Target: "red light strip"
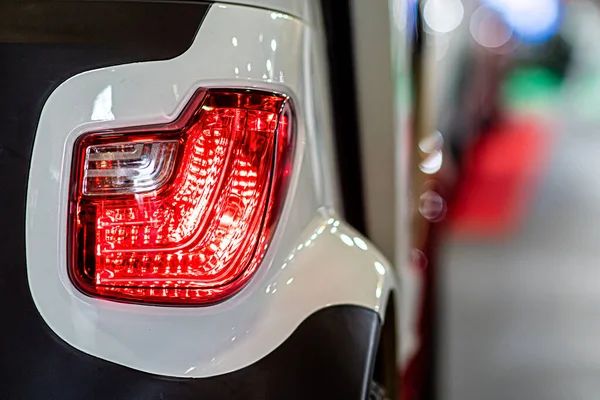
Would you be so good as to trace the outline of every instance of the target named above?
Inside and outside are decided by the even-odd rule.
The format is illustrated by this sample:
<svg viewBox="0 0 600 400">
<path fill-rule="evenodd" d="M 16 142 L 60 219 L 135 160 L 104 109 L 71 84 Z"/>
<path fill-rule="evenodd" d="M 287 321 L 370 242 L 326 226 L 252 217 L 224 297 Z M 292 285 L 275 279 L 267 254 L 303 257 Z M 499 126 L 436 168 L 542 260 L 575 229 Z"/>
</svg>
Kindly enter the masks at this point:
<svg viewBox="0 0 600 400">
<path fill-rule="evenodd" d="M 70 276 L 75 285 L 87 294 L 135 302 L 192 305 L 213 303 L 231 296 L 245 285 L 264 256 L 283 203 L 289 178 L 294 142 L 291 130 L 291 111 L 286 96 L 255 91 L 211 91 L 198 93 L 178 120 L 169 125 L 87 134 L 76 144 L 71 206 Z M 177 142 L 178 148 L 172 175 L 162 186 L 138 192 L 134 184 L 129 193 L 111 193 L 111 185 L 123 185 L 122 180 L 86 180 L 86 193 L 82 189 L 82 178 L 88 169 L 86 155 L 91 149 L 116 143 L 150 144 L 159 141 Z M 94 183 L 107 194 L 90 196 L 88 191 L 95 189 Z M 118 159 L 134 158 L 118 155 Z"/>
</svg>

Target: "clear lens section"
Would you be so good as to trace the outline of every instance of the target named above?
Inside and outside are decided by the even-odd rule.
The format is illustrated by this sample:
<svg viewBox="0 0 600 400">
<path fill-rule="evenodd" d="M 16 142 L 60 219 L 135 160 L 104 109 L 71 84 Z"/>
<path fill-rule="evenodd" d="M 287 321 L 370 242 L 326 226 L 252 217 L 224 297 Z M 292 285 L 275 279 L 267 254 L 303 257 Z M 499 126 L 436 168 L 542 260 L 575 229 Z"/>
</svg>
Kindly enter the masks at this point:
<svg viewBox="0 0 600 400">
<path fill-rule="evenodd" d="M 88 147 L 86 153 L 85 168 L 83 182 L 83 194 L 88 195 L 135 193 L 151 191 L 161 187 L 169 178 L 173 171 L 177 146 L 177 141 L 155 141 L 150 143 L 128 143 L 105 145 L 97 145 Z"/>
</svg>

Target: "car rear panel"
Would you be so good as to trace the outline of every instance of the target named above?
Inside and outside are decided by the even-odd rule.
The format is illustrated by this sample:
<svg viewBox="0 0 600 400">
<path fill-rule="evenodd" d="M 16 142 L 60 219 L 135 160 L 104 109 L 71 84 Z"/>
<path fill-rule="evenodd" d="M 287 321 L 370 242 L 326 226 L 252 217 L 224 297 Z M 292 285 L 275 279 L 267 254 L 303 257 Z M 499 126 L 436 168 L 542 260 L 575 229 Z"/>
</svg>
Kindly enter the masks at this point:
<svg viewBox="0 0 600 400">
<path fill-rule="evenodd" d="M 322 108 L 312 108 L 327 101 L 326 87 L 311 87 L 309 79 L 314 64 L 324 63 L 318 54 L 310 60 L 309 32 L 299 19 L 262 9 L 194 2 L 105 2 L 13 1 L 0 6 L 0 310 L 6 321 L 0 335 L 0 398 L 17 399 L 142 399 L 313 398 L 330 397 L 349 398 L 366 390 L 364 372 L 369 369 L 385 303 L 396 282 L 387 261 L 363 238 L 338 218 L 318 185 L 330 180 L 321 169 L 321 139 L 329 134 Z M 155 90 L 149 69 L 163 67 L 190 51 L 211 11 L 214 18 L 200 40 L 207 51 L 187 59 L 201 66 L 189 65 L 185 73 L 199 73 L 192 85 L 246 88 L 251 86 L 288 94 L 294 102 L 298 119 L 299 146 L 290 194 L 284 212 L 285 222 L 276 234 L 275 244 L 248 288 L 225 303 L 212 307 L 179 310 L 135 305 L 123 305 L 85 297 L 70 288 L 59 297 L 43 297 L 44 286 L 69 285 L 67 280 L 53 282 L 31 275 L 33 263 L 38 272 L 57 275 L 65 267 L 55 255 L 65 251 L 62 227 L 66 222 L 65 207 L 42 186 L 57 188 L 66 179 L 72 150 L 59 134 L 88 131 L 96 126 L 128 126 L 131 117 L 166 90 L 178 91 L 160 76 Z M 264 79 L 247 63 L 233 64 L 234 55 L 244 50 L 244 36 L 238 35 L 241 49 L 228 48 L 222 55 L 212 43 L 218 40 L 231 44 L 236 31 L 252 31 L 256 47 L 260 41 L 278 74 Z M 106 88 L 109 74 L 114 87 L 115 121 L 90 122 L 89 105 L 76 101 L 73 92 L 99 93 L 90 87 Z M 132 87 L 145 89 L 139 92 L 139 105 L 127 107 L 132 98 L 118 94 Z M 65 159 L 55 164 L 44 164 L 44 154 L 57 151 Z M 148 106 L 160 118 L 172 117 L 162 103 Z M 181 99 L 176 92 L 177 107 L 183 107 L 188 89 L 182 86 Z M 73 124 L 63 131 L 56 126 L 68 119 Z M 335 370 L 335 377 L 322 379 Z"/>
</svg>

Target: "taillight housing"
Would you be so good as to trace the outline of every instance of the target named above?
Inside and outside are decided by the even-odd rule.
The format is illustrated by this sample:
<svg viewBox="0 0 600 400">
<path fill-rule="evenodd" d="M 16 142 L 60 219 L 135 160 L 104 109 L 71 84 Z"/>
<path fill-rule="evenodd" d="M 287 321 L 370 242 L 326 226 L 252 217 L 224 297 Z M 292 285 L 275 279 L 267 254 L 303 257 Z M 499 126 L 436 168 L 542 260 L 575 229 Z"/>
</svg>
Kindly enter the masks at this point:
<svg viewBox="0 0 600 400">
<path fill-rule="evenodd" d="M 140 127 L 84 134 L 75 143 L 70 194 L 68 245 L 70 279 L 77 288 L 88 295 L 130 302 L 176 305 L 200 305 L 218 302 L 236 293 L 248 282 L 263 258 L 280 214 L 291 170 L 294 142 L 292 110 L 287 97 L 280 94 L 249 90 L 210 90 L 198 91 L 176 121 L 166 125 Z"/>
</svg>

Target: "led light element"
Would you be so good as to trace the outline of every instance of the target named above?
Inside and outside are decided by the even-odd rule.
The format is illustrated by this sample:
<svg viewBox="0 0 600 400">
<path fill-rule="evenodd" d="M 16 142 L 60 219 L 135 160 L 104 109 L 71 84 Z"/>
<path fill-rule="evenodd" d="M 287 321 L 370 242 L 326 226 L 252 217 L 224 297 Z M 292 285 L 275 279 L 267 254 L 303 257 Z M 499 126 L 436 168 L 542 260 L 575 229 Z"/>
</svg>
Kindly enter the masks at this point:
<svg viewBox="0 0 600 400">
<path fill-rule="evenodd" d="M 76 143 L 70 212 L 69 273 L 75 286 L 88 295 L 138 302 L 180 305 L 197 305 L 219 302 L 239 291 L 250 278 L 264 256 L 282 206 L 289 177 L 293 147 L 291 112 L 287 97 L 277 94 L 243 90 L 237 91 L 211 91 L 197 93 L 188 107 L 174 123 L 168 125 L 86 134 Z"/>
<path fill-rule="evenodd" d="M 83 185 L 83 194 L 90 195 L 116 193 L 137 193 L 156 189 L 167 181 L 173 171 L 177 141 L 157 141 L 146 143 L 127 143 L 112 145 L 91 146 L 87 148 Z"/>
</svg>

